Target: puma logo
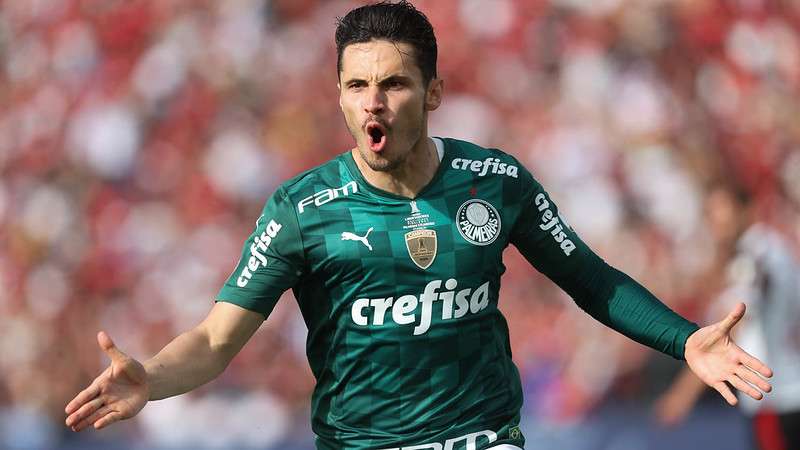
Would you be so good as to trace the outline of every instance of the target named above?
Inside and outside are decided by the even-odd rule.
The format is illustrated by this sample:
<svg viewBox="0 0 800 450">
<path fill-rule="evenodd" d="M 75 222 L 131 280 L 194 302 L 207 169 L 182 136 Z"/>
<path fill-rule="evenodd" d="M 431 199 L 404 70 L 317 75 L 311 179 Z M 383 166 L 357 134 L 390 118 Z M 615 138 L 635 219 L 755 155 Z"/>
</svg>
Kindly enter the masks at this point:
<svg viewBox="0 0 800 450">
<path fill-rule="evenodd" d="M 371 252 L 373 249 L 369 242 L 368 243 L 367 237 L 374 227 L 370 227 L 365 235 L 362 237 L 350 232 L 342 232 L 341 236 L 341 240 L 344 241 L 348 240 L 355 241 L 359 241 L 363 243 Z"/>
</svg>

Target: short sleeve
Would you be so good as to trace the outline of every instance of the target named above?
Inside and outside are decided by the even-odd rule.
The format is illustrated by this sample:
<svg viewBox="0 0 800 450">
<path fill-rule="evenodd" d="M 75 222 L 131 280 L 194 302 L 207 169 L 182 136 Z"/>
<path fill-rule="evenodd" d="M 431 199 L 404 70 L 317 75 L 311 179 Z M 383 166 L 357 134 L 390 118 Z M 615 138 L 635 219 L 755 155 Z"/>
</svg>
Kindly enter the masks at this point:
<svg viewBox="0 0 800 450">
<path fill-rule="evenodd" d="M 256 223 L 255 230 L 244 243 L 240 260 L 235 269 L 219 292 L 216 300 L 232 303 L 247 309 L 261 313 L 266 317 L 270 314 L 280 296 L 287 290 L 295 286 L 303 272 L 304 262 L 303 246 L 296 214 L 282 187 L 269 199 Z"/>
</svg>

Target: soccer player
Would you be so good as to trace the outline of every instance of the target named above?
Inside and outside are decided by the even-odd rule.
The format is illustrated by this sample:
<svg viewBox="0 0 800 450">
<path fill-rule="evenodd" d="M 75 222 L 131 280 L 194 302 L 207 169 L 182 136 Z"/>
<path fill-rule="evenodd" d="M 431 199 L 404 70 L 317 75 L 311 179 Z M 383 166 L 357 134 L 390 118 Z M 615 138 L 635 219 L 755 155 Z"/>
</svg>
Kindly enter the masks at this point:
<svg viewBox="0 0 800 450">
<path fill-rule="evenodd" d="M 794 253 L 790 242 L 772 226 L 760 220 L 754 203 L 746 193 L 734 188 L 719 187 L 712 190 L 705 209 L 709 213 L 711 234 L 723 250 L 732 249 L 733 256 L 726 270 L 726 287 L 709 309 L 714 313 L 743 298 L 751 313 L 736 331 L 742 345 L 776 369 L 776 376 L 770 381 L 776 390 L 764 402 L 757 402 L 745 396 L 740 400 L 740 410 L 751 419 L 754 439 L 759 450 L 800 450 L 800 261 Z M 683 370 L 670 387 L 656 403 L 656 413 L 660 422 L 666 425 L 674 425 L 684 420 L 705 390 L 705 384 L 688 370 Z"/>
<path fill-rule="evenodd" d="M 694 372 L 732 403 L 737 401 L 726 382 L 757 399 L 770 389 L 771 370 L 730 341 L 730 330 L 745 313 L 741 304 L 720 322 L 702 329 L 678 316 L 632 279 L 606 264 L 581 241 L 542 187 L 514 156 L 456 139 L 428 137 L 427 116 L 442 102 L 443 82 L 436 74 L 437 48 L 433 30 L 426 17 L 407 2 L 370 5 L 354 9 L 340 20 L 336 30 L 340 106 L 356 147 L 282 184 L 266 203 L 239 261 L 204 322 L 167 344 L 157 355 L 142 364 L 119 351 L 105 332 L 98 333 L 99 346 L 111 357 L 112 364 L 66 406 L 66 424 L 76 430 L 104 427 L 138 413 L 147 402 L 187 392 L 217 377 L 269 314 L 284 290 L 292 289 L 308 328 L 307 355 L 317 383 L 312 398 L 312 425 L 318 449 L 519 449 L 525 444 L 519 426 L 522 398 L 520 376 L 512 361 L 507 324 L 498 308 L 503 249 L 513 243 L 534 267 L 552 279 L 594 318 L 638 341 L 687 362 Z"/>
</svg>

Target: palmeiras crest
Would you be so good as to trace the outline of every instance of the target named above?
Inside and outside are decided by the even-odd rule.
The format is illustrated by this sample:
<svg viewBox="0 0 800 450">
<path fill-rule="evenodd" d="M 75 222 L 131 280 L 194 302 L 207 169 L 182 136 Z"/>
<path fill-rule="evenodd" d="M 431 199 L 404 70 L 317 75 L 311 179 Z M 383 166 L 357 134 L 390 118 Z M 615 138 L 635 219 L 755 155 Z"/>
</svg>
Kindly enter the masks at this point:
<svg viewBox="0 0 800 450">
<path fill-rule="evenodd" d="M 405 234 L 405 241 L 408 252 L 413 262 L 422 269 L 427 269 L 433 262 L 436 256 L 437 250 L 437 236 L 435 230 L 420 229 L 412 231 Z"/>
</svg>

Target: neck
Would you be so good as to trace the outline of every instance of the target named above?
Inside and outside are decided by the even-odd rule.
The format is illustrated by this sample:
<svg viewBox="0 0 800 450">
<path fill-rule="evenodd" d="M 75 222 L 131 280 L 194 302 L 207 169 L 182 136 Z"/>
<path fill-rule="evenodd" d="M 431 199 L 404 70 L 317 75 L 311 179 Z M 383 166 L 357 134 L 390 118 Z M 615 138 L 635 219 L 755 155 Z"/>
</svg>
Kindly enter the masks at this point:
<svg viewBox="0 0 800 450">
<path fill-rule="evenodd" d="M 372 186 L 397 195 L 414 199 L 419 193 L 431 180 L 435 174 L 440 163 L 437 151 L 434 142 L 425 135 L 418 142 L 411 151 L 405 161 L 392 171 L 374 171 L 363 161 L 357 148 L 351 150 L 352 155 L 362 175 Z"/>
</svg>

